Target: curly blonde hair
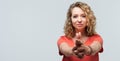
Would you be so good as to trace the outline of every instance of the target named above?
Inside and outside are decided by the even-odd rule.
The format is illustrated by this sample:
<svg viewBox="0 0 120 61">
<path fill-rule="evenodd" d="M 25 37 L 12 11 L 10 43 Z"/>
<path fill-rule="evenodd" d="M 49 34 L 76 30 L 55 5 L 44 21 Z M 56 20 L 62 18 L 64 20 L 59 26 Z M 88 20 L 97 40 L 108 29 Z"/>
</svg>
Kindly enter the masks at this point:
<svg viewBox="0 0 120 61">
<path fill-rule="evenodd" d="M 75 28 L 73 27 L 71 18 L 72 14 L 72 10 L 74 7 L 78 7 L 82 9 L 87 17 L 86 17 L 88 21 L 88 23 L 85 29 L 86 34 L 87 36 L 91 36 L 95 34 L 96 33 L 95 29 L 96 23 L 96 17 L 95 17 L 93 12 L 90 7 L 90 5 L 89 7 L 86 3 L 80 2 L 76 2 L 72 4 L 71 4 L 68 10 L 67 14 L 67 18 L 65 23 L 64 30 L 65 36 L 69 38 L 73 38 L 75 35 Z"/>
</svg>

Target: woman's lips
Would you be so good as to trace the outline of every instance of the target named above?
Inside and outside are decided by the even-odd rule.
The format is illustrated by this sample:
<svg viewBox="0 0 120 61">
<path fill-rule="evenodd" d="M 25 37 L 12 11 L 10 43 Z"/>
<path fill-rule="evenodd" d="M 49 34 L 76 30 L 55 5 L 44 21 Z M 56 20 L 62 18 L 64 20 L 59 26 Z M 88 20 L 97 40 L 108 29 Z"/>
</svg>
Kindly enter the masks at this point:
<svg viewBox="0 0 120 61">
<path fill-rule="evenodd" d="M 78 27 L 80 27 L 84 24 L 77 24 Z"/>
</svg>

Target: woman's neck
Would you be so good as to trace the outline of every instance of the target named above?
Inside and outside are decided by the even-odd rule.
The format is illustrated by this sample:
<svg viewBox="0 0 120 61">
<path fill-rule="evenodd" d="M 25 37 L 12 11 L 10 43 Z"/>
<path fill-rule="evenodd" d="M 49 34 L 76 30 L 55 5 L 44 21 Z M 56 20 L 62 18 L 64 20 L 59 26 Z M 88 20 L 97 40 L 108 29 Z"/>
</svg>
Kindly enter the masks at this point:
<svg viewBox="0 0 120 61">
<path fill-rule="evenodd" d="M 81 36 L 83 37 L 87 35 L 86 34 L 84 30 L 76 30 L 76 34 L 77 33 L 81 32 Z"/>
</svg>

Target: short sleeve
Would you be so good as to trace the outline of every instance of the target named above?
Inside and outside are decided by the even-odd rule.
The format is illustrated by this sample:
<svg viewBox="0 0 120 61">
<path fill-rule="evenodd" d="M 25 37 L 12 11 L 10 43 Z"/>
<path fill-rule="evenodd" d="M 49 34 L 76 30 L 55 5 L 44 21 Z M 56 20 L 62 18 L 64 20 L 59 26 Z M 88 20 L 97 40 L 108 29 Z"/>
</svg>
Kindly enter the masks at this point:
<svg viewBox="0 0 120 61">
<path fill-rule="evenodd" d="M 58 40 L 57 43 L 58 47 L 59 47 L 61 43 L 65 42 L 64 37 L 65 36 L 61 36 Z"/>
<path fill-rule="evenodd" d="M 97 34 L 93 37 L 95 39 L 93 40 L 100 42 L 102 44 L 103 44 L 103 40 L 101 36 Z"/>
</svg>

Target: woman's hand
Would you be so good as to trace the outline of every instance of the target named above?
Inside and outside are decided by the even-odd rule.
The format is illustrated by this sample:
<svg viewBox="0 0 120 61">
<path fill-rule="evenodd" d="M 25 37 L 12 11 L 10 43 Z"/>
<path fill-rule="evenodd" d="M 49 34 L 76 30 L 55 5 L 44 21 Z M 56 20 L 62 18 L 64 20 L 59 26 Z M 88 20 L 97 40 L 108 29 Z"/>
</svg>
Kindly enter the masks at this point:
<svg viewBox="0 0 120 61">
<path fill-rule="evenodd" d="M 80 41 L 76 40 L 75 46 L 76 45 L 72 50 L 75 55 L 79 58 L 83 58 L 84 56 L 84 48 L 82 48 L 82 44 L 83 45 Z"/>
<path fill-rule="evenodd" d="M 89 46 L 87 46 L 83 45 L 80 41 L 76 40 L 76 44 L 75 42 L 76 45 L 72 50 L 75 55 L 79 58 L 83 58 L 84 56 L 85 55 L 89 55 L 91 52 L 91 50 Z"/>
<path fill-rule="evenodd" d="M 78 41 L 81 37 L 81 32 L 80 32 L 76 33 L 75 39 L 76 38 Z"/>
</svg>

